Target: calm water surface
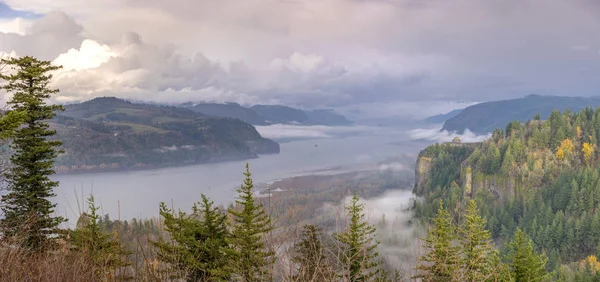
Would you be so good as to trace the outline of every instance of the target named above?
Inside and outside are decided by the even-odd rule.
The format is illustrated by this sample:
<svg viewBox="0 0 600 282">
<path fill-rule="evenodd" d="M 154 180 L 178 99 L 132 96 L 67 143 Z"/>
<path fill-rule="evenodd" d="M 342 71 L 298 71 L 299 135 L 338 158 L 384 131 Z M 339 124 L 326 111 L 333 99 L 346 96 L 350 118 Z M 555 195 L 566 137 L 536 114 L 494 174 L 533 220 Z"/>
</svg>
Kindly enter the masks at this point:
<svg viewBox="0 0 600 282">
<path fill-rule="evenodd" d="M 162 201 L 181 209 L 188 209 L 195 202 L 199 201 L 201 192 L 205 194 L 218 204 L 227 204 L 233 201 L 235 191 L 239 186 L 243 178 L 242 174 L 246 161 L 233 161 L 228 162 L 139 171 L 98 173 L 70 175 L 58 175 L 52 178 L 61 182 L 56 191 L 57 197 L 53 200 L 58 203 L 57 212 L 69 219 L 72 226 L 80 213 L 82 198 L 93 192 L 96 198 L 96 204 L 101 206 L 102 212 L 110 214 L 111 218 L 154 217 L 158 216 L 158 204 Z M 340 138 L 298 141 L 281 144 L 281 153 L 276 155 L 264 155 L 257 159 L 248 160 L 255 183 L 266 182 L 282 178 L 306 174 L 312 171 L 324 169 L 337 169 L 348 170 L 372 167 L 378 162 L 397 156 L 417 153 L 424 145 L 409 141 L 405 132 L 395 131 L 388 134 L 368 135 Z"/>
</svg>

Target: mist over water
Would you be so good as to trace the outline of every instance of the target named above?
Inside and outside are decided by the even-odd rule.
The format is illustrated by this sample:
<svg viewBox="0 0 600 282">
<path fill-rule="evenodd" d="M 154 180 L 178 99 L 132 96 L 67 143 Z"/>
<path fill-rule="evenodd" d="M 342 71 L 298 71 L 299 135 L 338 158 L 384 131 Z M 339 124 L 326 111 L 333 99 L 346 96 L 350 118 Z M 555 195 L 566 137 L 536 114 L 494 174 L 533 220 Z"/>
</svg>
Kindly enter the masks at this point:
<svg viewBox="0 0 600 282">
<path fill-rule="evenodd" d="M 101 206 L 102 213 L 109 213 L 112 219 L 119 217 L 123 219 L 150 217 L 158 217 L 158 204 L 162 201 L 176 208 L 187 210 L 200 199 L 200 194 L 204 193 L 216 203 L 226 205 L 234 200 L 235 191 L 243 180 L 243 172 L 246 161 L 231 161 L 227 162 L 150 170 L 67 175 L 55 175 L 52 180 L 60 181 L 60 185 L 56 190 L 57 213 L 67 217 L 70 225 L 74 224 L 83 208 L 81 204 L 91 191 L 95 195 L 97 204 Z M 396 163 L 383 168 L 378 163 L 387 159 L 408 154 L 415 154 L 426 145 L 412 141 L 406 130 L 396 129 L 389 129 L 385 131 L 381 130 L 374 134 L 364 133 L 349 137 L 337 137 L 332 133 L 330 138 L 285 142 L 281 144 L 281 153 L 276 155 L 264 155 L 257 159 L 248 160 L 255 183 L 268 182 L 278 179 L 318 172 L 325 173 L 337 173 L 350 170 L 373 169 L 408 169 Z"/>
<path fill-rule="evenodd" d="M 459 137 L 462 142 L 480 142 L 485 140 L 492 136 L 491 134 L 481 135 L 474 133 L 467 129 L 461 134 L 453 132 L 449 132 L 445 130 L 441 131 L 443 124 L 439 124 L 431 127 L 414 129 L 409 131 L 409 135 L 412 139 L 419 140 L 424 140 L 436 142 L 450 142 L 455 137 Z"/>
</svg>

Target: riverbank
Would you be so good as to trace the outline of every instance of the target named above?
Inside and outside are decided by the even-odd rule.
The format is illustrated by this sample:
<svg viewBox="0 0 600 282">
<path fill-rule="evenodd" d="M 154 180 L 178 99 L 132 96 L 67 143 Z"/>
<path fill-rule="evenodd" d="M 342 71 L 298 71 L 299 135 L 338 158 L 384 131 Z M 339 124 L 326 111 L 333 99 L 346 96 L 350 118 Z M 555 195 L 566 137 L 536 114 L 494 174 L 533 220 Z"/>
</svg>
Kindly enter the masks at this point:
<svg viewBox="0 0 600 282">
<path fill-rule="evenodd" d="M 270 154 L 263 154 L 245 157 L 238 157 L 224 158 L 216 160 L 211 160 L 200 162 L 188 162 L 176 163 L 147 165 L 131 167 L 125 167 L 125 168 L 105 166 L 105 167 L 70 168 L 67 169 L 59 167 L 55 167 L 56 175 L 70 175 L 85 174 L 104 173 L 125 172 L 148 171 L 169 168 L 187 167 L 191 166 L 200 165 L 211 164 L 249 160 L 260 158 L 260 156 L 279 154 L 277 153 Z"/>
</svg>

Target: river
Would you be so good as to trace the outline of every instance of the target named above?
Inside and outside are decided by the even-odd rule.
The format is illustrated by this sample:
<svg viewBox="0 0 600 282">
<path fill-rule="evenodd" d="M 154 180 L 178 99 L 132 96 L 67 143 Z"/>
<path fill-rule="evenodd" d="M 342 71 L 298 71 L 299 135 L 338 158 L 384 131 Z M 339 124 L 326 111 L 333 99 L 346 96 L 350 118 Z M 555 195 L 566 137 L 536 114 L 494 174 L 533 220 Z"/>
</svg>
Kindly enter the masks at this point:
<svg viewBox="0 0 600 282">
<path fill-rule="evenodd" d="M 55 175 L 53 179 L 61 182 L 56 191 L 57 197 L 53 199 L 58 205 L 56 212 L 68 218 L 70 227 L 74 224 L 83 208 L 82 203 L 91 191 L 95 196 L 97 205 L 101 206 L 101 212 L 110 214 L 111 218 L 129 219 L 134 217 L 139 218 L 158 216 L 158 205 L 162 200 L 172 206 L 187 210 L 195 202 L 199 201 L 201 192 L 205 194 L 217 204 L 227 204 L 233 201 L 235 190 L 241 185 L 245 163 L 249 163 L 255 183 L 267 182 L 282 178 L 313 173 L 317 171 L 325 171 L 332 173 L 343 171 L 375 168 L 379 162 L 398 156 L 416 153 L 426 145 L 410 140 L 405 130 L 391 130 L 372 134 L 366 132 L 357 136 L 338 138 L 316 139 L 281 143 L 281 153 L 274 155 L 263 155 L 259 158 L 245 161 L 235 161 L 138 171 L 111 172 L 65 175 Z"/>
</svg>

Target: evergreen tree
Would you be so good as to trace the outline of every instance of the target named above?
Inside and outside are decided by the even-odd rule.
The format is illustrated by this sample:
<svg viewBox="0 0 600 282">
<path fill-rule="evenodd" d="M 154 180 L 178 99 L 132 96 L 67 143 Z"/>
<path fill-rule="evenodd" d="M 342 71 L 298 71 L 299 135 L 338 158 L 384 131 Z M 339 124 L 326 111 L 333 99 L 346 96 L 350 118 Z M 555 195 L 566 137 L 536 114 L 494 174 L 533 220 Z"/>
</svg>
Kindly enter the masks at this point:
<svg viewBox="0 0 600 282">
<path fill-rule="evenodd" d="M 534 252 L 531 240 L 528 236 L 517 227 L 513 241 L 508 244 L 510 251 L 508 256 L 509 265 L 511 269 L 512 277 L 516 282 L 526 281 L 530 282 L 543 281 L 547 280 L 549 276 L 545 268 L 547 260 L 544 255 L 539 255 Z"/>
<path fill-rule="evenodd" d="M 455 238 L 455 229 L 450 214 L 444 209 L 441 200 L 436 217 L 435 217 L 426 237 L 423 241 L 423 248 L 428 252 L 420 258 L 416 269 L 419 273 L 413 278 L 419 278 L 425 281 L 439 282 L 452 281 L 458 281 L 462 280 L 458 276 L 458 269 L 460 266 L 459 248 L 452 245 Z"/>
<path fill-rule="evenodd" d="M 511 171 L 515 163 L 515 159 L 512 154 L 511 148 L 509 146 L 506 151 L 504 155 L 504 159 L 502 163 L 501 171 L 506 174 L 509 174 Z"/>
<path fill-rule="evenodd" d="M 256 202 L 254 198 L 254 188 L 248 164 L 246 164 L 245 178 L 244 182 L 238 190 L 238 199 L 236 199 L 236 208 L 229 209 L 229 213 L 232 218 L 230 222 L 231 226 L 231 244 L 233 247 L 231 254 L 234 262 L 232 272 L 245 282 L 266 280 L 270 278 L 271 272 L 270 268 L 274 261 L 274 252 L 267 247 L 262 236 L 273 229 L 269 215 L 265 213 L 262 204 Z"/>
<path fill-rule="evenodd" d="M 335 239 L 341 244 L 341 253 L 338 258 L 342 264 L 342 276 L 351 282 L 360 281 L 367 281 L 381 277 L 380 273 L 382 270 L 380 261 L 378 259 L 379 254 L 376 249 L 380 242 L 375 239 L 376 232 L 376 228 L 368 223 L 365 218 L 364 205 L 359 202 L 359 198 L 355 190 L 349 204 L 346 207 L 349 223 L 347 229 L 343 232 L 334 234 Z"/>
<path fill-rule="evenodd" d="M 8 184 L 8 194 L 2 196 L 4 217 L 0 223 L 5 236 L 14 238 L 21 246 L 34 252 L 47 250 L 52 245 L 57 233 L 59 224 L 65 221 L 62 217 L 53 216 L 56 205 L 50 202 L 49 198 L 55 196 L 53 189 L 59 182 L 49 180 L 50 175 L 54 174 L 53 166 L 54 160 L 59 152 L 55 148 L 61 145 L 60 141 L 46 139 L 55 135 L 55 130 L 49 130 L 49 124 L 45 121 L 54 117 L 56 112 L 64 109 L 59 105 L 46 105 L 45 100 L 59 91 L 48 87 L 52 76 L 47 73 L 61 68 L 44 61 L 40 61 L 31 57 L 5 59 L 1 61 L 17 72 L 6 75 L 1 73 L 0 78 L 8 82 L 0 88 L 14 95 L 8 103 L 11 107 L 7 114 L 16 113 L 26 113 L 23 119 L 23 126 L 15 130 L 12 147 L 16 152 L 10 157 L 13 167 L 7 172 L 6 177 Z"/>
<path fill-rule="evenodd" d="M 13 137 L 16 129 L 24 122 L 26 116 L 26 112 L 22 111 L 9 111 L 3 115 L 0 114 L 0 140 L 8 139 Z"/>
<path fill-rule="evenodd" d="M 291 260 L 297 265 L 297 274 L 293 277 L 292 281 L 333 281 L 335 277 L 331 262 L 328 258 L 325 252 L 325 248 L 321 240 L 321 229 L 313 225 L 304 225 L 303 236 L 302 240 L 295 245 L 295 254 Z"/>
<path fill-rule="evenodd" d="M 498 264 L 494 264 L 497 260 L 497 253 L 494 249 L 489 232 L 485 228 L 486 220 L 479 216 L 479 211 L 474 200 L 470 200 L 464 218 L 464 224 L 459 228 L 458 233 L 460 237 L 463 257 L 463 266 L 465 281 L 489 281 L 494 280 Z"/>
<path fill-rule="evenodd" d="M 107 278 L 112 277 L 127 278 L 122 272 L 118 273 L 117 271 L 128 265 L 123 258 L 130 253 L 121 245 L 118 239 L 103 231 L 99 223 L 100 216 L 97 212 L 99 208 L 95 206 L 94 196 L 90 195 L 88 199 L 88 213 L 82 214 L 78 223 L 78 228 L 70 232 L 70 242 L 74 251 L 82 254 L 85 258 L 89 259 L 90 263 L 94 266 L 96 274 L 100 277 Z"/>
<path fill-rule="evenodd" d="M 176 215 L 172 210 L 168 209 L 164 203 L 160 204 L 160 213 L 166 230 L 170 237 L 170 241 L 160 238 L 154 245 L 158 251 L 158 258 L 174 267 L 175 272 L 186 277 L 187 281 L 226 281 L 230 278 L 228 254 L 229 249 L 227 240 L 228 234 L 226 223 L 226 217 L 203 193 L 201 203 L 193 205 L 191 216 L 181 211 Z"/>
</svg>

